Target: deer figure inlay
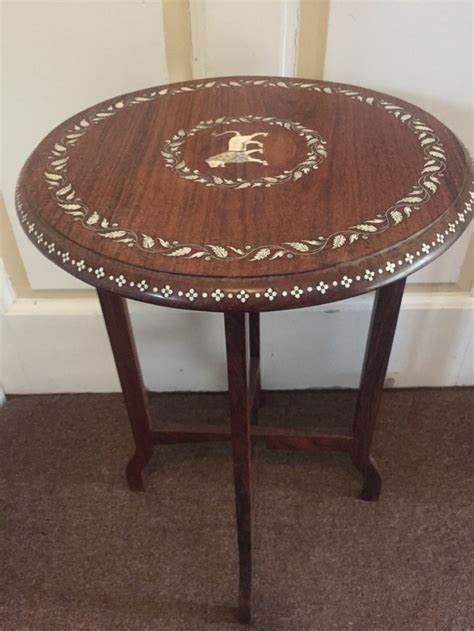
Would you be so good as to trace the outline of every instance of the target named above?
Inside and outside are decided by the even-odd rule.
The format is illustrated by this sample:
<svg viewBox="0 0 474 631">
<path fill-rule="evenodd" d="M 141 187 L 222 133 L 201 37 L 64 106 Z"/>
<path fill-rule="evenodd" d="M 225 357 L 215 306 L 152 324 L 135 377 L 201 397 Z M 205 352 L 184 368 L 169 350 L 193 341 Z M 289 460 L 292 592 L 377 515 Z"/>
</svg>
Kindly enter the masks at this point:
<svg viewBox="0 0 474 631">
<path fill-rule="evenodd" d="M 215 132 L 213 136 L 219 136 L 227 134 L 234 134 L 228 141 L 228 150 L 210 157 L 205 160 L 211 168 L 219 167 L 223 167 L 230 163 L 256 162 L 268 166 L 268 162 L 263 157 L 263 142 L 255 139 L 260 136 L 266 137 L 269 132 L 259 132 L 247 135 L 242 135 L 239 131 L 232 130 L 216 134 Z M 262 157 L 256 157 L 255 154 Z"/>
</svg>

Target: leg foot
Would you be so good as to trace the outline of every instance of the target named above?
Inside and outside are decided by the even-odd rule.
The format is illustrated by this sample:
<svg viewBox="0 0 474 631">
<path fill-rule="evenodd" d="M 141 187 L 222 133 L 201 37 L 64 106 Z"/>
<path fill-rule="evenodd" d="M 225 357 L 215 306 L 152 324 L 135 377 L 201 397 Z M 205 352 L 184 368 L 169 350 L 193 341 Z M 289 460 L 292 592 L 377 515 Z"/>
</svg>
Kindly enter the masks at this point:
<svg viewBox="0 0 474 631">
<path fill-rule="evenodd" d="M 369 457 L 368 462 L 364 465 L 355 465 L 363 475 L 363 486 L 359 498 L 365 501 L 377 501 L 380 495 L 382 483 L 381 477 L 376 465 L 372 457 Z"/>
<path fill-rule="evenodd" d="M 237 619 L 240 624 L 250 624 L 251 619 L 250 598 L 250 593 L 249 598 L 245 599 L 241 596 L 239 599 L 239 606 Z"/>
<path fill-rule="evenodd" d="M 135 453 L 127 464 L 126 475 L 129 488 L 134 491 L 138 490 L 143 491 L 144 487 L 142 473 L 143 469 L 152 456 L 153 448 L 150 417 L 147 394 L 145 389 L 141 372 L 132 329 L 125 298 L 104 290 L 97 290 L 121 385 L 135 444 Z"/>
<path fill-rule="evenodd" d="M 126 469 L 126 475 L 128 486 L 131 491 L 143 491 L 145 490 L 143 478 L 143 470 L 150 460 L 152 455 L 152 451 L 147 453 L 136 451 L 127 464 Z"/>
</svg>

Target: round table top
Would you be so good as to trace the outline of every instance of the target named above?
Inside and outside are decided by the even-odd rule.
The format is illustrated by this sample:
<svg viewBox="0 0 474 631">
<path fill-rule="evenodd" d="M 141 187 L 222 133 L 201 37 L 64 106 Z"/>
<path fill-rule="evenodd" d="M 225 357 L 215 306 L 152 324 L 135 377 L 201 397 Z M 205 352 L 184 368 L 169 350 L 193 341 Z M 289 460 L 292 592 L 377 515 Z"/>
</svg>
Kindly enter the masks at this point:
<svg viewBox="0 0 474 631">
<path fill-rule="evenodd" d="M 329 302 L 361 294 L 415 272 L 447 249 L 467 226 L 471 211 L 471 162 L 463 146 L 450 130 L 428 113 L 400 99 L 354 86 L 274 77 L 237 77 L 185 82 L 133 92 L 96 105 L 62 123 L 39 144 L 23 168 L 17 188 L 17 209 L 28 236 L 47 257 L 88 284 L 134 299 L 189 309 L 261 311 L 291 308 Z"/>
</svg>

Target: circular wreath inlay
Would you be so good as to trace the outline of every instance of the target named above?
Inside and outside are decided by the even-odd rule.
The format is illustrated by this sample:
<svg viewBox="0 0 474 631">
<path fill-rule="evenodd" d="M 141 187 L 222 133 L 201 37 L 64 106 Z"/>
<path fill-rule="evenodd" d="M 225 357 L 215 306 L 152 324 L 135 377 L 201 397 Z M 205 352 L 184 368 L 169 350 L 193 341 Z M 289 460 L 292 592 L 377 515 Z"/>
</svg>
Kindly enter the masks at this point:
<svg viewBox="0 0 474 631">
<path fill-rule="evenodd" d="M 266 116 L 258 116 L 249 115 L 237 117 L 221 117 L 214 120 L 202 121 L 189 130 L 181 129 L 170 139 L 166 141 L 161 153 L 164 158 L 167 167 L 171 169 L 181 178 L 208 186 L 216 186 L 222 188 L 228 188 L 241 189 L 251 187 L 270 187 L 276 184 L 297 180 L 312 169 L 317 169 L 319 165 L 327 155 L 325 143 L 317 132 L 306 127 L 299 123 Z M 240 178 L 233 179 L 218 175 L 209 175 L 190 168 L 183 159 L 181 148 L 189 136 L 193 136 L 200 131 L 214 127 L 219 124 L 228 125 L 236 123 L 261 123 L 272 126 L 278 126 L 297 133 L 305 139 L 307 147 L 307 155 L 305 159 L 292 168 L 286 170 L 279 174 L 263 176 L 250 180 Z"/>
<path fill-rule="evenodd" d="M 446 152 L 440 139 L 428 125 L 403 106 L 350 89 L 339 87 L 320 86 L 316 83 L 286 80 L 274 81 L 267 79 L 242 79 L 238 80 L 198 82 L 178 87 L 170 87 L 146 92 L 98 109 L 87 117 L 77 120 L 54 145 L 49 154 L 45 180 L 57 205 L 68 215 L 99 236 L 124 245 L 165 256 L 189 258 L 202 258 L 207 261 L 218 260 L 246 260 L 252 262 L 266 259 L 273 260 L 285 257 L 314 255 L 326 248 L 338 248 L 352 244 L 360 238 L 367 238 L 385 231 L 407 219 L 433 196 L 437 191 L 446 167 Z M 73 184 L 68 178 L 68 162 L 74 147 L 92 126 L 103 123 L 126 108 L 135 107 L 167 95 L 189 93 L 199 90 L 213 89 L 242 88 L 254 85 L 269 88 L 294 88 L 321 93 L 334 98 L 347 98 L 358 101 L 364 105 L 380 109 L 388 115 L 394 117 L 417 137 L 424 160 L 423 167 L 407 194 L 373 216 L 356 225 L 350 226 L 326 235 L 306 235 L 302 239 L 275 244 L 205 244 L 185 243 L 162 236 L 152 235 L 110 222 L 109 218 L 97 209 L 92 209 L 77 195 Z"/>
</svg>

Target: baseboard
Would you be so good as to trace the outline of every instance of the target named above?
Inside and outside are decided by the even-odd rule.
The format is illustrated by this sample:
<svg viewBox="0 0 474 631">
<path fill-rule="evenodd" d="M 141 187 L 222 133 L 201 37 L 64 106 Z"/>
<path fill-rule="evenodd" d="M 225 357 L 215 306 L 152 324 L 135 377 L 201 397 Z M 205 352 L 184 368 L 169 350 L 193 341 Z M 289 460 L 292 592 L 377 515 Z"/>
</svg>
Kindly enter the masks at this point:
<svg viewBox="0 0 474 631">
<path fill-rule="evenodd" d="M 95 298 L 77 299 L 13 300 L 3 314 L 2 371 L 1 379 L 6 394 L 80 392 L 112 392 L 120 389 L 98 303 Z M 262 315 L 262 367 L 264 388 L 271 389 L 357 387 L 368 327 L 372 298 L 364 296 L 352 300 L 306 309 Z M 411 291 L 404 298 L 386 383 L 395 387 L 434 387 L 473 385 L 473 347 L 474 299 L 466 292 L 415 292 Z M 218 314 L 178 311 L 129 302 L 146 384 L 152 391 L 218 391 L 226 388 L 223 318 Z"/>
</svg>

